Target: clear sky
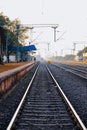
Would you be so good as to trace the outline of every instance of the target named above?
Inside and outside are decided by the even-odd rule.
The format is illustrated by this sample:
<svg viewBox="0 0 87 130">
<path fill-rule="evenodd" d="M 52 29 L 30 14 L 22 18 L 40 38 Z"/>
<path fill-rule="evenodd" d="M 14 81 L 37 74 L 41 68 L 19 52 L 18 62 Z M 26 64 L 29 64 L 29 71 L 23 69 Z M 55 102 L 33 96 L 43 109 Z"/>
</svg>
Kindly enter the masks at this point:
<svg viewBox="0 0 87 130">
<path fill-rule="evenodd" d="M 52 49 L 54 45 L 54 50 L 59 52 L 60 54 L 62 49 L 67 52 L 69 51 L 66 49 L 72 49 L 73 47 L 73 42 L 76 41 L 87 41 L 87 0 L 0 0 L 0 12 L 3 12 L 5 16 L 6 15 L 12 20 L 16 18 L 17 18 L 22 21 L 20 22 L 23 24 L 59 24 L 59 29 L 58 27 L 59 32 L 57 32 L 57 37 L 58 37 L 64 32 L 66 32 L 60 40 L 55 43 L 53 41 L 53 29 L 52 32 L 50 28 L 50 30 L 45 30 L 45 34 L 41 34 L 40 39 L 43 41 L 51 42 L 51 46 L 50 49 Z M 77 47 L 84 46 L 79 44 L 78 44 Z M 41 31 L 43 30 L 39 30 L 37 31 Z M 42 38 L 44 39 L 41 39 Z"/>
</svg>

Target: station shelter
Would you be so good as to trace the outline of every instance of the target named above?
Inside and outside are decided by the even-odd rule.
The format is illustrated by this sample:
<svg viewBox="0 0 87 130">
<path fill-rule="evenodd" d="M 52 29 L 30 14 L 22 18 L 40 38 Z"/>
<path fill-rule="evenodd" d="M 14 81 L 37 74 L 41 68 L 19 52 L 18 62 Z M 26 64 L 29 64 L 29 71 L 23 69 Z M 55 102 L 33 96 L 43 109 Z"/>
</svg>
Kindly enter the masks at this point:
<svg viewBox="0 0 87 130">
<path fill-rule="evenodd" d="M 31 60 L 32 58 L 33 57 L 29 54 L 32 54 L 34 50 L 35 52 L 37 50 L 35 46 L 36 45 L 31 45 L 19 47 L 18 48 L 15 46 L 11 46 L 11 45 L 7 48 L 10 50 L 12 50 L 10 51 L 14 53 L 12 54 L 10 54 L 9 57 L 9 61 L 12 62 L 16 62 L 18 59 L 18 62 L 22 61 Z M 4 55 L 3 60 L 5 63 L 6 61 L 6 55 Z M 26 53 L 23 52 L 28 52 Z M 18 49 L 18 53 L 17 51 Z M 18 54 L 18 55 L 17 56 L 17 54 Z"/>
</svg>

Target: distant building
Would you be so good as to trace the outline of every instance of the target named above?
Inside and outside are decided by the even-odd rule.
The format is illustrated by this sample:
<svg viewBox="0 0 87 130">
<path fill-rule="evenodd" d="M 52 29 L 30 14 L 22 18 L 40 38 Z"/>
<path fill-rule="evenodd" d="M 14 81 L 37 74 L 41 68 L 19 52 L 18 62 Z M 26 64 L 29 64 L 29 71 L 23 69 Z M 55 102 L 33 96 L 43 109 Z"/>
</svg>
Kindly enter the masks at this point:
<svg viewBox="0 0 87 130">
<path fill-rule="evenodd" d="M 78 60 L 87 60 L 87 47 L 85 47 L 85 48 L 78 52 L 77 56 L 78 58 Z"/>
<path fill-rule="evenodd" d="M 75 55 L 69 54 L 67 55 L 65 55 L 64 59 L 67 60 L 74 60 L 75 59 Z"/>
<path fill-rule="evenodd" d="M 83 55 L 83 60 L 87 60 L 87 52 L 84 52 Z"/>
<path fill-rule="evenodd" d="M 83 59 L 83 55 L 77 55 L 75 59 L 78 61 L 84 60 Z"/>
</svg>

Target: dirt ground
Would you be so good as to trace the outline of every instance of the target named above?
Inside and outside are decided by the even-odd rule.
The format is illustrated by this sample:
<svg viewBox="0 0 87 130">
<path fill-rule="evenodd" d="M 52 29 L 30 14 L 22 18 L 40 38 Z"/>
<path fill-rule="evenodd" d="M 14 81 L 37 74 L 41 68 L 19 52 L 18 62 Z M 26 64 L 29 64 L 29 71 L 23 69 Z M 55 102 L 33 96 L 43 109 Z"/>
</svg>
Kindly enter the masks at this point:
<svg viewBox="0 0 87 130">
<path fill-rule="evenodd" d="M 14 62 L 16 63 L 4 63 L 4 65 L 0 65 L 0 73 L 5 71 L 10 70 L 17 67 L 21 66 L 28 63 L 29 62 L 18 62 L 20 63 Z M 87 66 L 87 61 L 62 61 L 62 63 L 71 64 L 79 65 L 83 65 Z M 60 61 L 59 63 L 61 63 Z"/>
<path fill-rule="evenodd" d="M 79 65 L 87 65 L 87 61 L 68 61 L 65 63 L 68 63 L 74 65 L 72 64 Z"/>
<path fill-rule="evenodd" d="M 17 67 L 21 66 L 28 63 L 29 62 L 18 62 L 20 63 L 14 62 L 16 63 L 5 63 L 2 65 L 0 65 L 0 73 L 5 71 L 10 70 Z"/>
<path fill-rule="evenodd" d="M 87 66 L 87 61 L 75 61 L 71 60 L 73 61 L 69 60 L 64 60 L 66 61 L 58 61 L 58 63 L 61 63 L 74 65 L 80 65 Z M 56 60 L 55 62 L 57 62 Z"/>
</svg>

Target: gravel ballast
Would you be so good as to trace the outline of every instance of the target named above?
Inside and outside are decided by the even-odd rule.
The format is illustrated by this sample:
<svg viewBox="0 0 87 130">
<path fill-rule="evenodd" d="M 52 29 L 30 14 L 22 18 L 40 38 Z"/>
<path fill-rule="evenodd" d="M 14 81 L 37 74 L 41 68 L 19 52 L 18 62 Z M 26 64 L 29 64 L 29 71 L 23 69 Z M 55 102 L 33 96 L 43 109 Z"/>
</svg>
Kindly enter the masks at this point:
<svg viewBox="0 0 87 130">
<path fill-rule="evenodd" d="M 65 93 L 66 95 L 69 99 L 71 103 L 82 120 L 86 126 L 87 128 L 87 81 L 84 79 L 80 78 L 69 72 L 59 68 L 53 65 L 49 65 L 49 67 L 51 70 L 56 79 L 61 87 Z"/>
</svg>

